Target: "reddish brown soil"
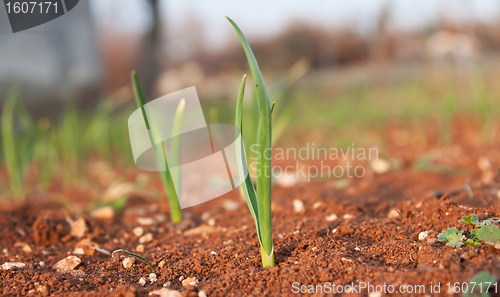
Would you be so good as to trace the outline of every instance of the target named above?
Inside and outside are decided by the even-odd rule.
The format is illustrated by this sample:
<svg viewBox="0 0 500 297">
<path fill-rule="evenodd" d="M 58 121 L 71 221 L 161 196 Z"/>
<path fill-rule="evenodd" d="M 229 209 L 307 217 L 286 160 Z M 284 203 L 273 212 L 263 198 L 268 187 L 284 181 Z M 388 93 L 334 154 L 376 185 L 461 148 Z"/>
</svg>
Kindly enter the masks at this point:
<svg viewBox="0 0 500 297">
<path fill-rule="evenodd" d="M 465 282 L 483 270 L 500 277 L 500 251 L 487 245 L 454 249 L 434 240 L 441 230 L 454 226 L 467 232 L 471 229 L 456 222 L 463 216 L 474 212 L 482 219 L 500 217 L 497 194 L 498 182 L 479 183 L 481 174 L 476 165 L 479 156 L 487 156 L 495 169 L 500 167 L 500 154 L 494 149 L 480 149 L 463 145 L 456 161 L 461 160 L 461 167 L 469 169 L 468 177 L 433 173 L 416 172 L 407 166 L 400 170 L 378 175 L 371 174 L 362 179 L 351 179 L 345 188 L 333 180 L 298 185 L 288 188 L 274 186 L 273 191 L 273 237 L 275 246 L 276 268 L 261 269 L 258 243 L 252 219 L 245 203 L 236 192 L 184 211 L 185 221 L 176 225 L 168 222 L 168 215 L 157 201 L 137 195 L 131 197 L 122 211 L 109 220 L 101 220 L 84 215 L 88 229 L 84 238 L 103 249 L 110 251 L 121 248 L 136 252 L 140 242 L 132 230 L 140 225 L 137 218 L 154 218 L 154 224 L 144 227 L 144 234 L 151 233 L 154 240 L 143 244 L 145 250 L 138 253 L 151 260 L 158 273 L 158 281 L 141 286 L 137 283 L 141 277 L 149 278 L 150 270 L 146 264 L 137 261 L 134 267 L 127 269 L 109 256 L 96 252 L 92 255 L 78 255 L 83 260 L 79 268 L 85 275 L 58 273 L 51 269 L 55 263 L 71 254 L 81 240 L 68 235 L 71 230 L 65 215 L 75 218 L 80 214 L 67 213 L 63 206 L 46 197 L 33 195 L 23 204 L 3 203 L 0 212 L 0 262 L 23 262 L 27 267 L 0 272 L 0 293 L 6 296 L 28 295 L 75 296 L 143 296 L 164 286 L 181 292 L 183 296 L 197 296 L 201 290 L 208 296 L 292 296 L 293 282 L 303 285 L 321 285 L 326 282 L 342 285 L 368 282 L 372 285 L 392 285 L 398 290 L 401 285 L 424 285 L 427 295 L 453 295 L 447 292 L 447 283 Z M 291 204 L 295 198 L 304 202 L 305 211 L 296 213 Z M 200 282 L 195 286 L 183 286 L 180 279 L 195 277 Z M 421 231 L 432 231 L 429 240 L 419 241 L 418 236 Z M 471 199 L 462 186 L 467 178 L 474 195 Z M 440 294 L 430 294 L 430 287 L 441 283 Z M 231 210 L 224 209 L 228 201 L 237 202 L 238 208 Z M 392 155 L 403 154 L 402 149 L 388 148 Z M 333 213 L 339 217 L 334 222 L 325 219 Z M 191 234 L 201 226 L 205 226 L 204 233 Z M 357 294 L 365 297 L 368 293 L 366 289 Z M 451 157 L 445 148 L 441 154 Z M 25 243 L 33 250 L 26 251 Z M 40 260 L 46 263 L 45 267 L 40 266 Z"/>
</svg>

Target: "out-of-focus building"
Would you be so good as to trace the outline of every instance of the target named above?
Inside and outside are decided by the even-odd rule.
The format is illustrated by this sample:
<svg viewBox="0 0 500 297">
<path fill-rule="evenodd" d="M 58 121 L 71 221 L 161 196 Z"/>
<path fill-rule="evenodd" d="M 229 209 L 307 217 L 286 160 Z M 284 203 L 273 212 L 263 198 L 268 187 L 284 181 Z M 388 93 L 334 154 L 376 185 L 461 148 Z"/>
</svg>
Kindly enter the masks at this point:
<svg viewBox="0 0 500 297">
<path fill-rule="evenodd" d="M 0 10 L 0 104 L 5 99 L 5 95 L 10 85 L 14 83 L 21 83 L 23 99 L 30 109 L 42 112 L 51 109 L 65 99 L 77 100 L 84 103 L 97 100 L 97 96 L 103 76 L 103 69 L 100 64 L 99 54 L 88 1 L 80 1 L 76 7 L 62 16 L 40 26 L 16 33 L 12 33 L 5 8 Z"/>
</svg>

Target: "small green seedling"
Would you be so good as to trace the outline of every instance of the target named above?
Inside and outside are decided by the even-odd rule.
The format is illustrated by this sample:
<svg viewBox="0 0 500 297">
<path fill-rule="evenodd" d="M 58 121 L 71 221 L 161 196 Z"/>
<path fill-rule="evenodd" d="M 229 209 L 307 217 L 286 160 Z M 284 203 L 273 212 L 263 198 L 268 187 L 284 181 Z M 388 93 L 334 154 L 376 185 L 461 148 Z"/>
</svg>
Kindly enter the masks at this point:
<svg viewBox="0 0 500 297">
<path fill-rule="evenodd" d="M 489 245 L 493 245 L 495 248 L 500 249 L 500 229 L 497 225 L 493 225 L 491 220 L 485 220 L 481 222 L 476 214 L 472 214 L 463 217 L 458 222 L 463 224 L 476 226 L 480 227 L 470 231 L 471 236 L 464 242 L 461 241 L 466 237 L 462 235 L 464 231 L 459 231 L 454 227 L 442 232 L 438 235 L 438 240 L 442 242 L 446 242 L 448 246 L 456 247 L 467 246 L 480 246 L 482 241 L 483 242 Z"/>
<path fill-rule="evenodd" d="M 482 297 L 486 297 L 490 296 L 488 292 L 490 287 L 493 286 L 496 288 L 497 284 L 496 283 L 497 278 L 493 275 L 487 272 L 482 272 L 475 276 L 469 281 L 469 285 L 467 289 L 463 294 L 464 297 L 471 297 L 475 296 Z"/>
<path fill-rule="evenodd" d="M 157 275 L 157 274 L 154 268 L 150 262 L 145 258 L 141 256 L 128 251 L 121 249 L 119 249 L 112 252 L 111 255 L 113 259 L 117 259 L 115 257 L 115 253 L 122 252 L 140 259 L 141 260 L 147 263 L 150 268 L 155 275 Z"/>
<path fill-rule="evenodd" d="M 478 218 L 476 214 L 470 214 L 472 215 L 464 216 L 460 221 L 459 219 L 459 223 L 471 225 L 480 225 L 479 219 Z"/>
<path fill-rule="evenodd" d="M 475 234 L 477 237 L 477 239 L 489 245 L 493 245 L 496 249 L 500 249 L 500 228 L 496 225 L 488 225 L 484 224 L 486 225 L 481 225 L 481 228 L 476 230 Z"/>
<path fill-rule="evenodd" d="M 167 160 L 164 142 L 161 142 L 161 150 L 156 147 L 155 143 L 159 143 L 161 141 L 155 141 L 158 134 L 157 128 L 149 124 L 144 107 L 146 103 L 135 71 L 133 71 L 131 75 L 134 92 L 137 104 L 141 109 L 145 123 L 147 129 L 151 131 L 151 140 L 156 156 L 158 162 L 163 162 L 166 169 L 165 171 L 160 171 L 160 175 L 169 201 L 171 216 L 171 220 L 174 222 L 180 222 L 182 219 L 180 206 L 177 194 Z M 176 111 L 173 128 L 173 135 L 177 135 L 181 128 L 182 119 L 185 106 L 185 101 L 181 100 Z M 173 142 L 171 144 L 170 150 L 172 158 L 180 158 L 180 142 Z"/>
<path fill-rule="evenodd" d="M 259 175 L 256 177 L 257 189 L 257 193 L 254 188 L 249 174 L 242 184 L 243 192 L 252 216 L 254 220 L 261 249 L 262 267 L 271 267 L 275 265 L 273 244 L 271 228 L 271 139 L 271 115 L 274 105 L 270 103 L 262 75 L 254 55 L 247 41 L 238 26 L 229 18 L 228 19 L 236 31 L 242 44 L 248 60 L 256 89 L 257 99 L 259 107 L 259 120 L 257 142 L 259 157 L 256 162 Z M 242 80 L 239 93 L 236 107 L 235 126 L 242 132 L 242 103 L 246 79 L 245 75 Z M 244 176 L 244 170 L 248 168 L 246 158 L 244 147 L 241 142 L 237 142 L 236 150 L 237 150 L 238 165 L 240 176 Z"/>
<path fill-rule="evenodd" d="M 449 246 L 457 248 L 462 246 L 465 244 L 462 242 L 463 236 L 464 238 L 463 233 L 465 231 L 458 231 L 457 228 L 453 227 L 454 228 L 449 228 L 445 231 L 442 231 L 438 236 L 438 241 L 442 242 L 446 242 L 446 245 Z"/>
</svg>

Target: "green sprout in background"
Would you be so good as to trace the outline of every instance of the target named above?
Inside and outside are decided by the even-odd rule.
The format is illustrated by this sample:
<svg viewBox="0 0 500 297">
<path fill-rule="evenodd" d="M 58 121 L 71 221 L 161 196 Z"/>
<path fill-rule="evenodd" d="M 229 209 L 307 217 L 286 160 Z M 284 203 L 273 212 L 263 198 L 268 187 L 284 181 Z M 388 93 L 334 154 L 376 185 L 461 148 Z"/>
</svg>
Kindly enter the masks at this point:
<svg viewBox="0 0 500 297">
<path fill-rule="evenodd" d="M 253 53 L 247 41 L 237 25 L 229 18 L 228 19 L 236 31 L 242 44 L 248 60 L 256 89 L 257 100 L 259 107 L 259 122 L 257 135 L 257 144 L 260 155 L 256 161 L 258 173 L 257 179 L 257 193 L 254 188 L 249 174 L 242 185 L 243 192 L 257 229 L 257 234 L 261 248 L 262 263 L 263 267 L 271 267 L 275 265 L 271 226 L 271 155 L 270 151 L 272 138 L 271 127 L 271 115 L 274 104 L 270 103 L 261 72 Z M 246 80 L 246 76 L 244 76 L 241 84 L 236 107 L 235 126 L 242 132 L 242 103 Z M 244 147 L 241 142 L 237 142 L 237 154 L 240 176 L 244 176 L 244 170 L 248 167 L 246 163 L 246 157 Z"/>
<path fill-rule="evenodd" d="M 160 175 L 167 194 L 170 207 L 171 217 L 172 222 L 179 222 L 182 220 L 180 204 L 177 196 L 181 196 L 176 191 L 167 159 L 164 142 L 160 140 L 158 142 L 158 134 L 157 127 L 150 126 L 144 107 L 146 103 L 135 71 L 131 74 L 134 91 L 137 104 L 141 110 L 145 123 L 147 129 L 151 132 L 150 136 L 153 148 L 158 162 L 164 162 L 165 171 L 160 171 Z M 172 129 L 175 136 L 181 129 L 182 118 L 185 106 L 185 101 L 181 100 L 176 111 L 173 128 Z M 170 156 L 176 159 L 180 158 L 180 142 L 176 141 L 172 141 L 170 148 Z M 157 148 L 155 144 L 160 143 L 161 141 L 161 151 Z"/>
<path fill-rule="evenodd" d="M 470 231 L 470 238 L 466 239 L 463 235 L 464 231 L 459 231 L 455 227 L 444 230 L 438 235 L 438 241 L 447 243 L 445 245 L 457 248 L 466 245 L 477 246 L 481 245 L 481 242 L 492 246 L 497 249 L 500 249 L 500 228 L 494 224 L 492 220 L 486 220 L 480 221 L 476 214 L 471 214 L 467 216 L 463 216 L 458 222 L 466 225 L 470 225 L 478 227 Z M 467 241 L 462 242 L 463 238 Z"/>
<path fill-rule="evenodd" d="M 481 272 L 475 276 L 469 281 L 469 285 L 466 291 L 462 293 L 464 297 L 471 297 L 475 296 L 482 297 L 487 297 L 491 295 L 488 292 L 490 287 L 494 286 L 496 291 L 497 282 L 496 284 L 497 277 L 487 272 Z"/>
</svg>

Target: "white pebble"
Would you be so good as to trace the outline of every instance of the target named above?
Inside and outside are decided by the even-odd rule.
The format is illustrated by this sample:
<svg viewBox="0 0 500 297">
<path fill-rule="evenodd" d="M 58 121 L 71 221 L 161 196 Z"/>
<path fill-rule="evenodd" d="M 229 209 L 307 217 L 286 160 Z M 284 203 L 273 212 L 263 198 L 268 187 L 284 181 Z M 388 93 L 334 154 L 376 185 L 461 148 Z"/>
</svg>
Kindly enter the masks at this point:
<svg viewBox="0 0 500 297">
<path fill-rule="evenodd" d="M 44 261 L 40 261 L 39 264 L 39 266 L 43 268 L 44 266 L 45 268 L 45 264 L 46 265 Z"/>
<path fill-rule="evenodd" d="M 347 220 L 355 218 L 354 217 L 354 216 L 350 214 L 345 214 L 343 217 L 343 219 Z"/>
<path fill-rule="evenodd" d="M 479 169 L 482 171 L 486 171 L 491 169 L 493 167 L 488 159 L 489 158 L 484 157 L 480 157 L 478 160 L 477 164 Z"/>
<path fill-rule="evenodd" d="M 217 253 L 215 251 L 211 251 L 211 255 L 216 255 Z"/>
<path fill-rule="evenodd" d="M 207 295 L 205 291 L 199 291 L 198 296 L 199 297 L 207 297 Z"/>
<path fill-rule="evenodd" d="M 429 232 L 427 231 L 423 231 L 419 233 L 418 238 L 421 241 L 425 240 L 429 235 Z"/>
<path fill-rule="evenodd" d="M 157 277 L 156 274 L 152 273 L 149 275 L 149 279 L 151 283 L 153 283 L 157 281 Z"/>
<path fill-rule="evenodd" d="M 390 218 L 398 218 L 400 215 L 401 214 L 397 211 L 399 210 L 393 209 L 388 213 L 387 217 Z"/>
<path fill-rule="evenodd" d="M 223 207 L 228 211 L 232 211 L 238 209 L 240 205 L 239 204 L 239 203 L 229 200 L 227 200 L 223 202 Z"/>
<path fill-rule="evenodd" d="M 143 218 L 139 217 L 138 219 L 137 217 L 137 222 L 141 225 L 146 226 L 153 225 L 155 222 L 155 220 L 151 218 Z"/>
<path fill-rule="evenodd" d="M 139 283 L 140 286 L 145 286 L 146 284 L 146 279 L 143 277 L 141 277 L 138 283 Z"/>
<path fill-rule="evenodd" d="M 14 268 L 21 268 L 27 266 L 23 263 L 19 262 L 5 262 L 1 267 L 0 265 L 1 270 L 8 270 Z"/>
<path fill-rule="evenodd" d="M 302 201 L 297 199 L 294 199 L 293 202 L 293 207 L 295 212 L 298 213 L 304 210 L 304 205 Z"/>
<path fill-rule="evenodd" d="M 328 216 L 327 215 L 326 220 L 330 222 L 333 221 L 337 220 L 338 216 L 335 214 L 333 214 Z"/>
<path fill-rule="evenodd" d="M 140 243 L 144 243 L 149 242 L 153 240 L 153 235 L 151 233 L 147 233 L 149 234 L 144 235 L 141 237 L 140 237 L 139 241 Z"/>
<path fill-rule="evenodd" d="M 139 237 L 143 235 L 144 231 L 145 230 L 141 227 L 137 227 L 133 229 L 133 232 L 136 237 Z"/>
<path fill-rule="evenodd" d="M 314 203 L 312 207 L 313 207 L 313 209 L 319 208 L 322 204 L 322 202 L 320 201 L 318 201 Z"/>
<path fill-rule="evenodd" d="M 378 174 L 381 174 L 386 172 L 390 170 L 391 166 L 391 164 L 387 161 L 383 159 L 375 159 L 370 162 L 370 166 L 373 171 Z"/>
<path fill-rule="evenodd" d="M 135 263 L 135 258 L 131 257 L 128 257 L 124 259 L 122 263 L 123 267 L 127 269 L 127 268 L 131 268 Z"/>
</svg>

